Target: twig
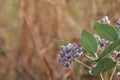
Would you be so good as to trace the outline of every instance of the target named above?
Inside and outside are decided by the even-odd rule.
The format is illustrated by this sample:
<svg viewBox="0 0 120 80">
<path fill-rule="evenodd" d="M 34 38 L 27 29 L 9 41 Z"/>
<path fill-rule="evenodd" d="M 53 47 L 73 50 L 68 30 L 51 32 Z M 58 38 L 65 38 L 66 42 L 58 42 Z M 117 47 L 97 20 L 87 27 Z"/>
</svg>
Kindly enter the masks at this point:
<svg viewBox="0 0 120 80">
<path fill-rule="evenodd" d="M 101 73 L 100 74 L 99 76 L 100 80 L 104 80 L 104 79 Z"/>
<path fill-rule="evenodd" d="M 116 67 L 115 67 L 110 77 L 110 80 L 112 80 L 114 74 L 116 70 Z"/>
</svg>

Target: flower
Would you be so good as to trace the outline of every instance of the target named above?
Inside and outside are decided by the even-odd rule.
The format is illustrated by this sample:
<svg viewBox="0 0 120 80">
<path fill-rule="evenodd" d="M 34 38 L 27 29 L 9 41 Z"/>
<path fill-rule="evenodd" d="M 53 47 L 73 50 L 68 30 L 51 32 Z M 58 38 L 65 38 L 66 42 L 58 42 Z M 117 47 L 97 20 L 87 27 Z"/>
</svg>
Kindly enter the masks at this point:
<svg viewBox="0 0 120 80">
<path fill-rule="evenodd" d="M 117 75 L 120 76 L 120 72 L 118 72 Z"/>
<path fill-rule="evenodd" d="M 72 44 L 68 44 L 67 46 L 61 46 L 61 48 L 58 55 L 59 62 L 64 66 L 68 68 L 75 58 L 77 58 L 83 53 L 82 48 L 80 44 L 74 44 L 76 43 Z"/>
<path fill-rule="evenodd" d="M 107 45 L 111 43 L 107 40 L 102 38 L 101 40 L 100 38 L 99 45 L 99 49 L 100 49 L 104 50 L 106 46 L 109 46 Z"/>
<path fill-rule="evenodd" d="M 110 58 L 117 62 L 117 66 L 120 66 L 120 51 L 114 51 L 110 54 Z"/>
<path fill-rule="evenodd" d="M 96 39 L 98 43 L 98 46 L 100 50 L 104 50 L 106 47 L 107 46 L 111 43 L 107 40 L 103 38 L 102 38 L 96 34 L 94 34 L 94 36 Z"/>
<path fill-rule="evenodd" d="M 116 27 L 120 29 L 120 19 L 118 19 Z"/>
<path fill-rule="evenodd" d="M 105 16 L 99 20 L 97 21 L 101 23 L 106 23 L 110 24 L 110 22 L 108 18 L 108 16 Z"/>
</svg>

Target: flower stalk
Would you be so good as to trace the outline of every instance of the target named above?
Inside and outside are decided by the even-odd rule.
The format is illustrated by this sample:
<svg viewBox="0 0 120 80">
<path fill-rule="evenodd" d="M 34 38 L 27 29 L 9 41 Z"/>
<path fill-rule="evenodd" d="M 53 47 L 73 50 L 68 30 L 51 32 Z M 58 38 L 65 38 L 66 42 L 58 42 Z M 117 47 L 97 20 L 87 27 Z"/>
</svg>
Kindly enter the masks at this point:
<svg viewBox="0 0 120 80">
<path fill-rule="evenodd" d="M 91 69 L 91 67 L 80 61 L 76 59 L 73 60 L 79 63 L 89 69 Z"/>
<path fill-rule="evenodd" d="M 116 70 L 116 67 L 115 67 L 111 75 L 110 80 L 114 79 L 113 78 L 113 76 Z"/>
</svg>

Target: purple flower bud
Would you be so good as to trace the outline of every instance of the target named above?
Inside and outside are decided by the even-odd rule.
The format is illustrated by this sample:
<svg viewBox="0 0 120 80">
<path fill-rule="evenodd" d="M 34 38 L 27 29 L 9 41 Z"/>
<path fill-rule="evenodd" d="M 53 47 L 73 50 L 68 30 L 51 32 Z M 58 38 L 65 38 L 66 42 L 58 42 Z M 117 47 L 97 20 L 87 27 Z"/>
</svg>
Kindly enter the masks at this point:
<svg viewBox="0 0 120 80">
<path fill-rule="evenodd" d="M 74 54 L 74 57 L 77 58 L 81 55 L 81 53 L 78 53 Z"/>
<path fill-rule="evenodd" d="M 101 44 L 99 45 L 101 48 L 105 46 L 104 45 L 103 43 L 99 43 Z"/>
<path fill-rule="evenodd" d="M 99 38 L 101 37 L 95 34 L 94 35 L 96 39 L 99 44 L 99 49 L 100 49 L 104 50 L 106 46 L 109 46 L 107 45 L 111 43 L 107 40 L 102 38 Z"/>
<path fill-rule="evenodd" d="M 80 49 L 76 49 L 76 53 L 81 53 L 81 50 Z"/>
<path fill-rule="evenodd" d="M 116 27 L 120 29 L 120 18 L 117 22 L 117 23 Z"/>
<path fill-rule="evenodd" d="M 64 59 L 60 58 L 59 57 L 59 62 L 64 62 Z"/>
<path fill-rule="evenodd" d="M 77 44 L 77 48 L 81 48 L 81 45 L 79 44 Z"/>
<path fill-rule="evenodd" d="M 73 56 L 69 55 L 68 54 L 67 59 L 69 59 Z"/>
<path fill-rule="evenodd" d="M 117 57 L 120 57 L 120 54 L 117 54 Z"/>
<path fill-rule="evenodd" d="M 68 65 L 70 64 L 66 63 L 63 65 L 68 68 L 70 66 Z"/>
</svg>

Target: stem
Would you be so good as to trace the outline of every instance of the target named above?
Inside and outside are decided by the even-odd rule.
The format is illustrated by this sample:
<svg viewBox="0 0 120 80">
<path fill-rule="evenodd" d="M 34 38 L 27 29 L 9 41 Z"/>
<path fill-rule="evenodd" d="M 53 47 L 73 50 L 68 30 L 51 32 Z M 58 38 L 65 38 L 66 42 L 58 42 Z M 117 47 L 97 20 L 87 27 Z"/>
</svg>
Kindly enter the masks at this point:
<svg viewBox="0 0 120 80">
<path fill-rule="evenodd" d="M 96 62 L 92 59 L 90 59 L 92 58 L 86 55 L 83 56 L 91 62 Z"/>
<path fill-rule="evenodd" d="M 94 54 L 97 59 L 98 59 L 98 58 L 97 54 Z"/>
<path fill-rule="evenodd" d="M 76 59 L 74 59 L 75 61 L 81 64 L 86 67 L 86 68 L 91 69 L 91 67 L 78 60 Z"/>
<path fill-rule="evenodd" d="M 114 74 L 116 70 L 116 67 L 115 67 L 111 75 L 110 80 L 112 80 Z"/>
<path fill-rule="evenodd" d="M 104 79 L 101 73 L 100 74 L 99 76 L 100 80 L 104 80 Z"/>
</svg>

